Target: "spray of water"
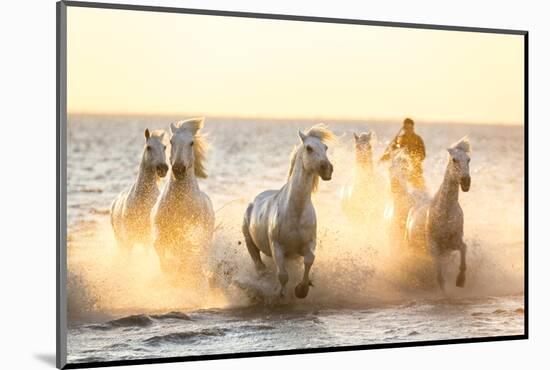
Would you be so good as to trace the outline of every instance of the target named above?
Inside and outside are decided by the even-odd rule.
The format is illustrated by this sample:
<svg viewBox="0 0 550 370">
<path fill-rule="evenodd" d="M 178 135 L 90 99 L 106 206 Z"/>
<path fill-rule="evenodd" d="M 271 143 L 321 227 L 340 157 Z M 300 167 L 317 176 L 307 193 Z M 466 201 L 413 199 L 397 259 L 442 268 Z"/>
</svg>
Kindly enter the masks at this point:
<svg viewBox="0 0 550 370">
<path fill-rule="evenodd" d="M 269 271 L 263 276 L 258 276 L 248 255 L 241 232 L 242 217 L 248 200 L 240 199 L 218 206 L 213 242 L 199 251 L 195 251 L 188 268 L 175 277 L 162 273 L 155 251 L 150 245 L 137 246 L 130 252 L 122 252 L 117 247 L 106 215 L 97 223 L 71 232 L 68 249 L 68 270 L 69 318 L 75 321 L 108 315 L 206 308 L 257 305 L 303 305 L 333 307 L 370 307 L 390 302 L 442 297 L 436 286 L 430 256 L 406 249 L 390 235 L 383 213 L 375 220 L 353 220 L 343 214 L 338 196 L 345 180 L 352 177 L 352 148 L 344 142 L 332 150 L 331 154 L 335 165 L 335 176 L 344 180 L 321 183 L 314 202 L 319 217 L 317 255 L 312 271 L 313 287 L 305 300 L 300 301 L 294 297 L 293 288 L 298 282 L 303 267 L 300 259 L 289 261 L 290 280 L 287 297 L 281 299 L 277 294 L 277 281 L 270 258 L 263 256 Z M 513 239 L 523 230 L 511 230 L 497 219 L 487 222 L 490 209 L 480 209 L 479 196 L 462 201 L 466 217 L 466 241 L 469 246 L 466 288 L 461 289 L 452 286 L 458 267 L 458 256 L 451 255 L 447 265 L 448 295 L 456 297 L 523 293 L 523 240 Z M 425 171 L 428 182 L 437 185 L 442 176 L 443 167 Z M 388 218 L 388 197 L 381 193 L 376 208 L 384 210 Z M 384 184 L 385 168 L 379 168 L 378 172 Z M 475 178 L 472 193 L 476 195 Z"/>
</svg>

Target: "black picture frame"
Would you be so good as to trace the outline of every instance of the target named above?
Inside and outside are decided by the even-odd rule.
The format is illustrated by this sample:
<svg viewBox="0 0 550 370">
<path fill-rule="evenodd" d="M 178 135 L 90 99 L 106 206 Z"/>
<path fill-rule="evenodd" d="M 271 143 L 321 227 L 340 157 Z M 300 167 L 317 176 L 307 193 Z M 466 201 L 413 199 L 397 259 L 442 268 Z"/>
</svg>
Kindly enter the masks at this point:
<svg viewBox="0 0 550 370">
<path fill-rule="evenodd" d="M 372 349 L 411 347 L 518 340 L 529 339 L 529 270 L 529 220 L 529 99 L 529 74 L 528 31 L 522 30 L 469 27 L 350 19 L 243 12 L 122 4 L 70 1 L 59 1 L 56 5 L 57 60 L 56 65 L 56 121 L 57 139 L 56 148 L 56 200 L 57 204 L 56 217 L 56 330 L 56 367 L 62 369 L 91 368 L 130 365 L 168 363 L 176 362 L 272 356 L 365 350 Z M 357 25 L 455 31 L 517 35 L 523 36 L 524 44 L 524 216 L 524 335 L 515 335 L 421 341 L 396 343 L 385 343 L 362 345 L 250 352 L 129 360 L 82 363 L 66 363 L 67 329 L 67 294 L 66 290 L 67 276 L 67 155 L 66 151 L 67 145 L 67 7 L 77 7 L 202 15 L 228 17 L 248 18 Z"/>
</svg>

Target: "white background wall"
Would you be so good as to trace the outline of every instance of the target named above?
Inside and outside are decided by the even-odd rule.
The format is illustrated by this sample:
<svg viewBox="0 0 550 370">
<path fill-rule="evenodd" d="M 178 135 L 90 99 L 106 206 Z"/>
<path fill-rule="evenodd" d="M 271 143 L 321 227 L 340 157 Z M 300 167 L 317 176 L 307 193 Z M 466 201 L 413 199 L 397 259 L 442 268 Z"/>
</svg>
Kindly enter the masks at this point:
<svg viewBox="0 0 550 370">
<path fill-rule="evenodd" d="M 55 34 L 55 2 L 51 0 L 21 1 L 12 0 L 2 3 L 0 27 L 1 46 L 0 59 L 0 89 L 2 96 L 0 107 L 0 174 L 0 275 L 1 292 L 0 309 L 0 368 L 53 368 L 55 355 Z M 548 150 L 550 91 L 550 24 L 545 1 L 463 1 L 445 2 L 436 0 L 414 1 L 306 1 L 274 0 L 261 2 L 250 0 L 128 1 L 127 3 L 318 16 L 499 28 L 526 29 L 530 31 L 530 89 L 530 185 L 530 340 L 523 341 L 321 354 L 142 366 L 153 369 L 213 369 L 223 366 L 233 369 L 277 369 L 289 367 L 356 368 L 379 369 L 383 368 L 462 369 L 487 367 L 499 369 L 548 368 L 549 334 L 549 269 L 550 246 L 546 235 L 548 202 Z"/>
</svg>

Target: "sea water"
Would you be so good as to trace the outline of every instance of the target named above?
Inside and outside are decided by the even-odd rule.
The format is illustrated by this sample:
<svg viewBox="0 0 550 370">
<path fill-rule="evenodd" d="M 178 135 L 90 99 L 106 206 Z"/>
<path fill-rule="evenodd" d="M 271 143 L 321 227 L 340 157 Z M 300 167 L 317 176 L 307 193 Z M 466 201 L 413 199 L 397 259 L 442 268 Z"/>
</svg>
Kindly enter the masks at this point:
<svg viewBox="0 0 550 370">
<path fill-rule="evenodd" d="M 302 273 L 301 261 L 289 261 L 291 277 L 286 298 L 279 298 L 273 264 L 264 256 L 269 272 L 263 278 L 257 276 L 241 235 L 242 218 L 248 203 L 262 190 L 280 188 L 286 180 L 291 150 L 299 143 L 298 130 L 304 130 L 316 122 L 295 120 L 206 119 L 204 130 L 211 144 L 207 165 L 209 177 L 199 182 L 201 189 L 211 197 L 216 211 L 216 228 L 212 244 L 191 252 L 195 266 L 176 278 L 163 275 L 151 245 L 137 245 L 129 254 L 118 251 L 109 221 L 109 206 L 116 195 L 134 182 L 144 142 L 143 129 L 166 128 L 175 117 L 71 115 L 68 124 L 68 315 L 68 362 L 86 362 L 353 345 L 524 334 L 524 130 L 519 126 L 448 124 L 417 124 L 417 132 L 425 140 L 427 155 L 424 165 L 427 188 L 432 195 L 443 180 L 447 159 L 446 147 L 468 134 L 473 148 L 470 167 L 472 183 L 469 193 L 459 193 L 465 219 L 465 241 L 468 246 L 466 287 L 454 287 L 459 255 L 452 255 L 446 265 L 447 290 L 444 294 L 437 289 L 428 259 L 413 255 L 392 243 L 378 219 L 375 227 L 359 227 L 342 214 L 339 195 L 343 186 L 351 181 L 354 166 L 353 133 L 371 130 L 376 133 L 375 160 L 399 128 L 399 123 L 355 122 L 326 122 L 340 139 L 327 152 L 334 166 L 333 180 L 321 183 L 313 198 L 318 218 L 317 256 L 311 274 L 314 286 L 305 300 L 297 300 L 292 292 Z M 387 184 L 387 164 L 376 164 L 376 175 Z M 388 194 L 381 193 L 379 202 L 388 203 Z"/>
</svg>

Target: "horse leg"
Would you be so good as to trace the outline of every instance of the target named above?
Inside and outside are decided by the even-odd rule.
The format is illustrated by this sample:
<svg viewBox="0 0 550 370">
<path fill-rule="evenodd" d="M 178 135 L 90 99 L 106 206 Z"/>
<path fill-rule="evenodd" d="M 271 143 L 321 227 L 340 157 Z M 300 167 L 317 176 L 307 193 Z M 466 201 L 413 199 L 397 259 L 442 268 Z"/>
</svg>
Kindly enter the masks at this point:
<svg viewBox="0 0 550 370">
<path fill-rule="evenodd" d="M 443 267 L 442 260 L 441 256 L 437 256 L 436 259 L 436 267 L 437 281 L 440 288 L 443 293 L 445 293 L 445 283 L 443 275 Z"/>
<path fill-rule="evenodd" d="M 456 286 L 461 288 L 464 287 L 465 283 L 466 260 L 466 253 L 467 247 L 465 243 L 461 240 L 460 243 L 460 258 L 461 258 L 460 262 L 459 273 L 456 280 Z"/>
<path fill-rule="evenodd" d="M 119 234 L 120 233 L 115 232 L 115 237 L 116 243 L 119 248 L 119 250 L 126 252 L 129 252 L 131 248 L 131 244 L 126 238 Z"/>
<path fill-rule="evenodd" d="M 157 237 L 154 241 L 154 248 L 157 254 L 159 260 L 160 266 L 162 271 L 166 273 L 170 270 L 165 257 L 166 246 L 164 242 L 161 237 Z"/>
<path fill-rule="evenodd" d="M 246 220 L 242 228 L 246 246 L 249 253 L 254 263 L 257 272 L 261 275 L 265 272 L 266 268 L 264 263 L 262 262 L 259 250 L 253 241 L 248 228 Z"/>
<path fill-rule="evenodd" d="M 443 293 L 445 292 L 445 283 L 443 275 L 443 263 L 441 254 L 438 243 L 434 241 L 431 237 L 428 242 L 428 245 L 434 259 L 436 274 L 437 281 L 440 288 Z"/>
<path fill-rule="evenodd" d="M 295 293 L 296 297 L 300 298 L 304 298 L 307 296 L 311 283 L 309 278 L 309 274 L 310 270 L 315 258 L 313 251 L 315 247 L 315 242 L 313 242 L 308 245 L 307 250 L 304 255 L 304 273 L 303 277 L 302 282 L 298 284 L 295 288 Z"/>
<path fill-rule="evenodd" d="M 280 285 L 280 291 L 279 293 L 281 297 L 284 297 L 286 292 L 286 285 L 289 279 L 289 275 L 285 267 L 285 258 L 284 253 L 280 245 L 276 242 L 272 242 L 272 253 L 276 266 L 277 274 Z"/>
<path fill-rule="evenodd" d="M 111 217 L 111 222 L 116 243 L 118 248 L 123 251 L 128 252 L 132 246 L 129 241 L 128 234 L 124 224 L 121 223 L 116 215 L 112 214 Z"/>
</svg>

